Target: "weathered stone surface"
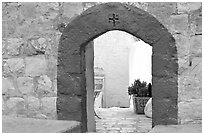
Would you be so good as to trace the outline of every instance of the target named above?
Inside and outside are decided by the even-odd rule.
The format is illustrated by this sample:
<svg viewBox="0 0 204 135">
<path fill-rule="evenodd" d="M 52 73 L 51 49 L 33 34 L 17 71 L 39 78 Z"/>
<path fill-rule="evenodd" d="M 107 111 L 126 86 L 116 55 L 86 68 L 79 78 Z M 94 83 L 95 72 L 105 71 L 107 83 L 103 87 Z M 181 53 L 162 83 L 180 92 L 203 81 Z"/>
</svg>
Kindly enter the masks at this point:
<svg viewBox="0 0 204 135">
<path fill-rule="evenodd" d="M 180 120 L 181 123 L 179 124 L 195 123 L 202 123 L 202 100 L 200 99 L 193 99 L 195 100 L 190 100 L 187 102 L 182 102 L 178 103 L 179 110 L 178 113 Z"/>
<path fill-rule="evenodd" d="M 7 43 L 6 42 L 6 38 L 2 38 L 2 55 L 4 55 L 6 51 Z"/>
<path fill-rule="evenodd" d="M 21 4 L 22 8 L 21 6 L 21 12 L 24 17 L 24 18 L 29 19 L 35 18 L 36 16 L 36 10 L 35 6 L 38 5 L 36 3 L 28 2 L 22 2 Z"/>
<path fill-rule="evenodd" d="M 37 81 L 38 82 L 37 91 L 35 92 L 37 92 L 39 96 L 43 96 L 44 94 L 48 94 L 52 92 L 52 83 L 50 79 L 47 75 L 42 75 L 44 76 L 40 76 Z"/>
<path fill-rule="evenodd" d="M 198 34 L 202 34 L 202 12 L 201 8 L 199 9 L 194 11 L 190 13 L 189 18 L 189 20 L 191 32 L 192 35 Z"/>
<path fill-rule="evenodd" d="M 42 2 L 37 4 L 38 6 L 38 8 L 36 9 L 38 13 L 40 13 L 41 16 L 40 17 L 44 23 L 45 22 L 50 21 L 56 18 L 58 14 L 59 10 L 59 6 L 60 7 L 58 2 L 53 2 L 47 3 L 49 2 Z"/>
<path fill-rule="evenodd" d="M 47 65 L 50 65 L 47 67 L 47 71 L 46 74 L 52 79 L 57 78 L 57 58 L 52 56 L 50 56 L 47 60 Z"/>
<path fill-rule="evenodd" d="M 164 134 L 169 133 L 177 133 L 175 134 L 182 133 L 202 133 L 202 124 L 186 124 L 182 125 L 178 124 L 180 125 L 158 125 L 153 128 L 149 133 L 166 133 Z"/>
<path fill-rule="evenodd" d="M 47 50 L 45 52 L 46 59 L 52 55 L 56 57 L 57 46 L 59 40 L 56 33 L 60 33 L 55 29 L 55 25 L 62 22 L 66 22 L 69 26 L 76 25 L 77 31 L 79 33 L 74 33 L 70 32 L 68 39 L 76 39 L 63 45 L 66 46 L 59 49 L 60 53 L 68 54 L 73 53 L 70 55 L 59 55 L 59 65 L 58 69 L 63 69 L 64 72 L 77 73 L 82 73 L 83 69 L 80 69 L 81 63 L 80 64 L 81 56 L 79 56 L 80 48 L 78 44 L 89 39 L 96 37 L 108 30 L 117 29 L 129 32 L 133 34 L 136 34 L 141 27 L 146 27 L 147 25 L 151 25 L 151 21 L 148 22 L 149 15 L 139 10 L 127 7 L 126 5 L 125 10 L 120 8 L 116 9 L 118 3 L 108 4 L 106 11 L 99 5 L 93 9 L 88 9 L 89 11 L 83 14 L 82 20 L 79 15 L 80 19 L 70 23 L 68 23 L 72 20 L 90 5 L 86 6 L 82 3 L 56 3 L 2 3 L 2 34 L 3 38 L 7 38 L 3 42 L 3 53 L 7 54 L 7 49 L 9 54 L 19 58 L 14 58 L 6 60 L 3 60 L 3 77 L 14 76 L 23 76 L 25 66 L 22 58 L 24 55 L 21 55 L 20 47 L 28 46 L 27 41 L 35 39 L 38 46 L 42 45 L 42 51 Z M 143 3 L 140 8 L 147 11 L 158 19 L 161 23 L 167 27 L 172 34 L 178 33 L 183 35 L 175 36 L 178 53 L 179 70 L 181 76 L 185 78 L 184 82 L 181 80 L 185 85 L 179 88 L 181 98 L 200 98 L 201 94 L 201 69 L 202 65 L 201 60 L 201 52 L 202 18 L 201 3 L 168 3 L 164 2 L 160 3 Z M 27 60 L 26 67 L 26 76 L 37 76 L 46 75 L 53 80 L 56 75 L 56 68 L 51 66 L 47 67 L 47 66 L 56 62 L 52 59 L 48 64 L 44 57 L 45 56 L 33 56 L 31 61 L 25 58 Z M 167 52 L 168 56 L 160 55 L 168 60 L 172 59 L 176 59 L 174 51 L 169 51 L 170 48 L 164 46 L 173 46 L 176 44 L 166 44 L 167 41 L 162 41 L 157 49 L 161 52 Z M 119 14 L 119 26 L 116 22 L 116 27 L 113 27 L 112 23 L 109 23 L 106 15 L 112 13 L 121 13 L 122 10 L 122 14 Z M 82 117 L 82 113 L 71 112 L 69 115 L 65 110 L 59 112 L 59 117 L 63 119 L 63 114 L 66 114 L 66 118 L 70 117 L 78 119 Z M 25 50 L 26 55 L 37 55 L 36 48 L 32 49 L 28 48 L 29 51 Z M 190 49 L 186 49 L 188 34 L 191 36 Z M 51 37 L 47 47 L 44 47 L 45 43 L 43 38 L 47 37 Z M 192 54 L 192 58 L 187 59 L 188 51 Z M 126 11 L 130 12 L 131 14 L 123 16 Z M 105 16 L 97 16 L 100 11 Z M 85 29 L 85 35 L 80 36 L 81 31 L 83 34 Z M 69 48 L 70 44 L 73 44 L 74 48 Z M 91 14 L 94 15 L 91 17 L 84 17 Z M 36 117 L 37 115 L 33 113 L 32 117 Z M 186 117 L 181 117 L 184 122 Z M 199 38 L 192 35 L 200 35 Z M 72 58 L 73 54 L 78 56 Z M 58 89 L 55 85 L 55 91 Z M 147 30 L 145 34 L 149 34 Z M 78 45 L 78 49 L 74 47 Z M 167 69 L 167 73 L 171 73 Z M 195 75 L 195 79 L 191 77 Z M 14 115 L 17 111 L 13 111 Z M 22 44 L 19 43 L 22 39 Z M 159 28 L 154 27 L 160 31 Z M 6 59 L 8 56 L 4 55 Z M 44 62 L 40 61 L 46 61 L 46 65 Z M 161 61 L 156 64 L 159 65 Z M 173 68 L 169 67 L 167 68 L 171 69 Z M 186 72 L 180 72 L 182 70 Z M 83 108 L 81 108 L 83 113 Z"/>
<path fill-rule="evenodd" d="M 81 110 L 82 112 L 81 107 L 81 98 L 80 98 L 76 96 L 66 95 L 58 94 L 57 101 L 57 116 L 59 120 L 77 120 L 81 121 L 81 115 L 82 117 Z"/>
<path fill-rule="evenodd" d="M 88 8 L 92 8 L 91 7 L 96 5 L 100 3 L 101 2 L 85 2 L 81 3 L 83 4 L 83 10 L 87 10 Z"/>
<path fill-rule="evenodd" d="M 11 91 L 15 91 L 15 88 L 11 79 L 7 78 L 2 78 L 2 94 L 7 94 Z"/>
<path fill-rule="evenodd" d="M 178 96 L 178 86 L 177 81 L 178 81 L 177 77 L 173 78 L 164 78 L 154 77 L 153 75 L 152 79 L 152 83 L 154 84 L 152 88 L 154 90 L 157 90 L 156 93 L 153 91 L 152 90 L 152 95 L 154 98 L 154 96 L 158 98 L 177 98 Z"/>
<path fill-rule="evenodd" d="M 189 46 L 190 48 L 189 38 L 186 36 L 180 34 L 176 34 L 172 36 L 175 38 L 177 49 L 178 57 L 181 58 L 186 57 L 184 56 L 189 56 Z"/>
<path fill-rule="evenodd" d="M 137 7 L 146 11 L 147 11 L 148 7 L 148 3 L 146 2 L 128 2 L 126 3 Z"/>
<path fill-rule="evenodd" d="M 57 83 L 59 91 L 58 89 L 58 93 L 65 94 L 72 94 L 81 95 L 82 76 L 80 75 L 76 76 L 78 75 L 67 74 L 65 73 L 61 75 L 58 75 Z"/>
<path fill-rule="evenodd" d="M 24 60 L 21 58 L 10 58 L 12 59 L 5 60 L 5 64 L 3 66 L 3 72 L 6 74 L 20 74 L 24 72 L 24 66 L 25 68 Z"/>
<path fill-rule="evenodd" d="M 191 99 L 201 99 L 202 95 L 203 94 L 199 94 L 202 92 L 201 81 L 202 80 L 200 80 L 194 76 L 193 75 L 189 75 L 189 76 L 180 77 L 179 84 L 180 85 L 179 88 L 180 88 L 179 91 L 179 101 L 186 101 L 186 102 Z"/>
<path fill-rule="evenodd" d="M 152 101 L 153 105 L 152 112 L 152 116 L 153 126 L 158 125 L 166 125 L 177 124 L 178 120 L 177 122 L 177 113 L 178 109 L 177 102 L 177 98 L 164 98 L 160 99 L 159 97 L 154 97 Z"/>
<path fill-rule="evenodd" d="M 200 80 L 201 82 L 202 80 L 202 57 L 195 57 L 192 59 L 192 63 L 190 64 L 192 64 L 190 68 L 188 69 L 190 70 L 189 75 L 190 76 L 194 77 Z"/>
<path fill-rule="evenodd" d="M 28 118 L 12 118 L 7 116 L 3 116 L 2 121 L 2 132 L 5 133 L 65 133 L 72 132 L 77 133 L 75 132 L 80 132 L 80 122 L 74 121 L 69 121 L 51 120 L 44 120 Z"/>
<path fill-rule="evenodd" d="M 32 78 L 28 77 L 20 77 L 17 79 L 18 87 L 19 91 L 24 94 L 29 94 L 27 93 L 33 92 L 34 88 L 34 83 Z"/>
<path fill-rule="evenodd" d="M 5 115 L 7 110 L 7 107 L 5 102 L 2 98 L 2 114 Z"/>
<path fill-rule="evenodd" d="M 202 35 L 195 35 L 197 36 L 192 36 L 190 40 L 190 54 L 193 58 L 193 56 L 200 57 L 201 57 L 202 53 Z"/>
<path fill-rule="evenodd" d="M 59 57 L 58 55 L 58 69 L 60 68 L 64 68 L 65 70 L 65 72 L 74 73 L 81 73 L 81 64 L 80 59 L 81 61 L 81 56 L 79 55 L 74 55 L 66 54 L 66 55 Z M 65 63 L 70 63 L 68 64 Z"/>
<path fill-rule="evenodd" d="M 199 9 L 202 5 L 202 3 L 200 2 L 178 2 L 177 5 L 178 13 L 187 13 L 191 11 Z"/>
<path fill-rule="evenodd" d="M 167 21 L 168 23 L 168 18 L 173 14 L 175 14 L 177 9 L 176 8 L 176 3 L 172 2 L 152 2 L 148 3 L 148 6 L 147 11 L 158 19 L 163 25 L 167 26 L 168 29 Z"/>
<path fill-rule="evenodd" d="M 47 116 L 43 114 L 37 114 L 35 117 L 35 118 L 40 119 L 47 119 Z"/>
<path fill-rule="evenodd" d="M 75 17 L 75 16 L 80 14 L 83 10 L 83 6 L 81 2 L 71 2 L 67 3 L 69 2 L 65 3 L 67 2 L 63 3 L 63 16 L 65 16 L 69 18 Z"/>
<path fill-rule="evenodd" d="M 174 35 L 173 35 L 175 39 L 177 48 L 178 56 L 178 63 L 179 67 L 178 72 L 179 74 L 183 74 L 188 70 L 189 66 L 189 54 L 190 56 L 189 50 L 190 46 L 190 42 L 189 38 L 180 34 L 176 34 Z"/>
<path fill-rule="evenodd" d="M 26 66 L 25 73 L 26 76 L 39 76 L 46 73 L 47 65 L 45 57 L 42 55 L 39 56 L 27 57 L 25 59 Z"/>
<path fill-rule="evenodd" d="M 57 86 L 57 81 L 56 77 L 53 81 L 53 89 L 56 94 L 58 89 Z"/>
<path fill-rule="evenodd" d="M 7 51 L 9 55 L 19 55 L 20 53 L 20 48 L 24 43 L 23 39 L 19 38 L 9 38 L 11 39 L 7 39 Z"/>
<path fill-rule="evenodd" d="M 25 102 L 23 98 L 15 97 L 13 97 L 8 100 L 7 101 L 7 106 L 9 110 L 10 111 L 8 111 L 10 115 L 14 115 L 15 116 L 27 113 L 25 111 Z"/>
<path fill-rule="evenodd" d="M 41 99 L 42 105 L 42 111 L 45 115 L 46 113 L 46 117 L 48 115 L 54 116 L 52 117 L 56 116 L 56 97 L 45 97 Z"/>
<path fill-rule="evenodd" d="M 35 111 L 39 109 L 40 105 L 40 102 L 38 98 L 32 96 L 28 96 L 27 99 L 28 109 L 31 110 Z"/>
<path fill-rule="evenodd" d="M 169 24 L 171 24 L 169 27 L 169 28 L 172 34 L 173 33 L 179 33 L 186 34 L 188 31 L 189 30 L 188 25 L 188 16 L 187 14 L 184 14 L 180 15 L 171 15 L 169 19 Z"/>
<path fill-rule="evenodd" d="M 47 46 L 46 39 L 44 38 L 38 38 L 40 39 L 36 40 L 35 39 L 28 42 L 28 44 L 32 47 L 33 47 L 34 50 L 35 48 L 36 54 L 39 53 L 44 54 Z M 31 51 L 31 48 L 30 49 Z"/>
<path fill-rule="evenodd" d="M 110 30 L 116 29 L 125 31 L 134 35 L 140 38 L 153 46 L 153 72 L 153 76 L 165 76 L 169 78 L 177 76 L 178 69 L 177 58 L 177 52 L 174 38 L 171 35 L 165 27 L 157 20 L 149 14 L 137 8 L 128 5 L 124 5 L 119 3 L 106 3 L 93 8 L 89 9 L 84 12 L 74 20 L 64 29 L 63 34 L 60 40 L 58 58 L 58 79 L 65 73 L 73 73 L 77 74 L 82 73 L 86 69 L 80 69 L 83 64 L 83 57 L 79 57 L 78 49 L 79 45 L 83 45 L 94 38 Z M 86 131 L 86 120 L 82 117 L 88 117 L 84 114 L 86 109 L 85 101 L 85 97 L 81 98 L 82 102 L 81 107 L 72 107 L 70 103 L 80 106 L 80 104 L 74 97 L 72 101 L 70 98 L 71 94 L 67 95 L 63 95 L 58 92 L 57 105 L 57 109 L 58 119 L 76 119 L 82 121 L 82 126 L 83 124 L 82 130 Z M 155 125 L 160 124 L 177 124 L 177 97 L 173 98 L 158 99 L 157 101 L 152 103 L 156 103 L 155 111 L 153 111 L 153 119 Z M 172 8 L 164 8 L 164 17 L 167 18 L 166 16 L 170 16 L 176 12 L 176 3 L 162 3 L 164 7 L 167 5 Z M 119 23 L 110 23 L 107 19 L 110 13 L 117 13 L 119 17 Z M 178 19 L 173 23 L 184 23 L 188 22 L 188 17 L 184 15 L 172 18 L 174 20 Z M 179 32 L 183 32 L 184 28 L 186 31 L 186 24 L 182 24 L 182 28 L 174 24 L 173 28 L 177 28 L 176 30 Z M 176 88 L 177 92 L 177 83 L 176 86 L 170 85 L 169 89 Z M 159 9 L 162 9 L 160 5 L 153 9 L 155 11 Z M 80 110 L 82 113 L 75 114 L 76 110 Z M 63 106 L 70 106 L 69 110 Z M 163 14 L 159 10 L 158 12 L 161 16 Z M 167 13 L 165 15 L 165 9 L 168 9 Z M 159 5 L 161 3 L 155 3 Z M 157 87 L 160 88 L 160 85 Z M 69 50 L 71 47 L 71 51 Z M 83 49 L 79 51 L 83 51 Z M 69 55 L 67 54 L 69 51 Z M 60 91 L 59 86 L 58 89 Z"/>
</svg>

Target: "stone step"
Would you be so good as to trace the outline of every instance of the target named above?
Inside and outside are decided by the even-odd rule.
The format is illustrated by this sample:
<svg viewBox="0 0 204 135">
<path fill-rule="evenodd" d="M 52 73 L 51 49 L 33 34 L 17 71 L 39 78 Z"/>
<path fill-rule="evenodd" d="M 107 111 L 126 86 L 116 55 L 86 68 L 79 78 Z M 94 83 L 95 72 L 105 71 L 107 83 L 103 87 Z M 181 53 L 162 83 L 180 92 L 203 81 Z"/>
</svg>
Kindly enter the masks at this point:
<svg viewBox="0 0 204 135">
<path fill-rule="evenodd" d="M 32 118 L 19 118 L 4 116 L 2 118 L 2 132 L 5 133 L 59 133 L 76 132 L 80 132 L 80 122 L 74 121 L 53 120 L 34 119 Z"/>
<path fill-rule="evenodd" d="M 202 133 L 202 124 L 188 124 L 184 125 L 158 125 L 153 128 L 149 133 Z"/>
</svg>

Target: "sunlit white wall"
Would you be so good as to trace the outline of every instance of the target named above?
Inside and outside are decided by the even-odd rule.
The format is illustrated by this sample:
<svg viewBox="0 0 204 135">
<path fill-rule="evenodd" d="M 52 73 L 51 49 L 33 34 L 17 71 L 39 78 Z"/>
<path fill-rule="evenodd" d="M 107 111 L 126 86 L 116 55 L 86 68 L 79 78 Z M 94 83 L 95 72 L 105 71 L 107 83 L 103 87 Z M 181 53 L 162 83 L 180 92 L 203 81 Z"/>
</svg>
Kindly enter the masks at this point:
<svg viewBox="0 0 204 135">
<path fill-rule="evenodd" d="M 126 107 L 129 103 L 128 100 L 129 98 L 127 89 L 129 85 L 135 81 L 133 80 L 138 78 L 142 81 L 146 81 L 147 83 L 151 82 L 151 60 L 152 48 L 150 45 L 146 44 L 142 41 L 137 40 L 131 35 L 125 32 L 114 30 L 116 31 L 111 31 L 104 34 L 94 40 L 94 66 L 99 67 L 104 69 L 105 79 L 104 102 L 105 106 L 109 107 L 114 106 Z"/>
<path fill-rule="evenodd" d="M 140 79 L 142 81 L 146 81 L 147 83 L 151 83 L 152 81 L 152 61 L 151 56 L 152 58 L 152 47 L 141 40 L 137 42 L 133 41 L 131 45 L 131 47 L 129 55 L 129 84 L 133 83 L 135 79 Z"/>
</svg>

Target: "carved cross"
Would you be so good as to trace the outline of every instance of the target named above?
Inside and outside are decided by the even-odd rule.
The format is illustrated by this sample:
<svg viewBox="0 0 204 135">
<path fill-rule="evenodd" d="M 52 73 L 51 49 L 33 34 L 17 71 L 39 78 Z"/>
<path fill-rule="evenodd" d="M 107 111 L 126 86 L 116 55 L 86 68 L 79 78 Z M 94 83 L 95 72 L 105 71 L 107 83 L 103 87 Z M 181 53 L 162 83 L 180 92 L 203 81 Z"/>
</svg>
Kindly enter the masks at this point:
<svg viewBox="0 0 204 135">
<path fill-rule="evenodd" d="M 110 16 L 109 18 L 109 22 L 112 22 L 115 27 L 117 21 L 119 21 L 118 15 L 113 13 L 111 18 Z"/>
</svg>

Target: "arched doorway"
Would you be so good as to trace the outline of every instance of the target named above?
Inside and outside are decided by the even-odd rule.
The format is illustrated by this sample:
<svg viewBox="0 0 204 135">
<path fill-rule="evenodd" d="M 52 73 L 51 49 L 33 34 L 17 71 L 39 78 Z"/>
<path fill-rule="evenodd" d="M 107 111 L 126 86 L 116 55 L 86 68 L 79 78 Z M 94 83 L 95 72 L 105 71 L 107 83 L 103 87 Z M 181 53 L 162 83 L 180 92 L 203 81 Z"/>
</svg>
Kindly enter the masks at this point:
<svg viewBox="0 0 204 135">
<path fill-rule="evenodd" d="M 85 69 L 85 48 L 88 42 L 108 31 L 115 30 L 120 30 L 131 34 L 136 37 L 141 39 L 153 47 L 152 64 L 152 80 L 153 112 L 152 124 L 153 126 L 158 125 L 177 124 L 178 110 L 177 102 L 178 96 L 178 74 L 177 51 L 174 38 L 172 36 L 168 31 L 158 20 L 148 13 L 138 8 L 128 5 L 120 3 L 107 3 L 95 6 L 87 10 L 73 20 L 64 30 L 60 40 L 58 51 L 58 63 L 57 84 L 58 88 L 57 97 L 57 115 L 59 120 L 76 120 L 81 122 L 81 131 L 86 133 L 87 129 L 87 108 L 86 104 L 87 100 Z"/>
</svg>

